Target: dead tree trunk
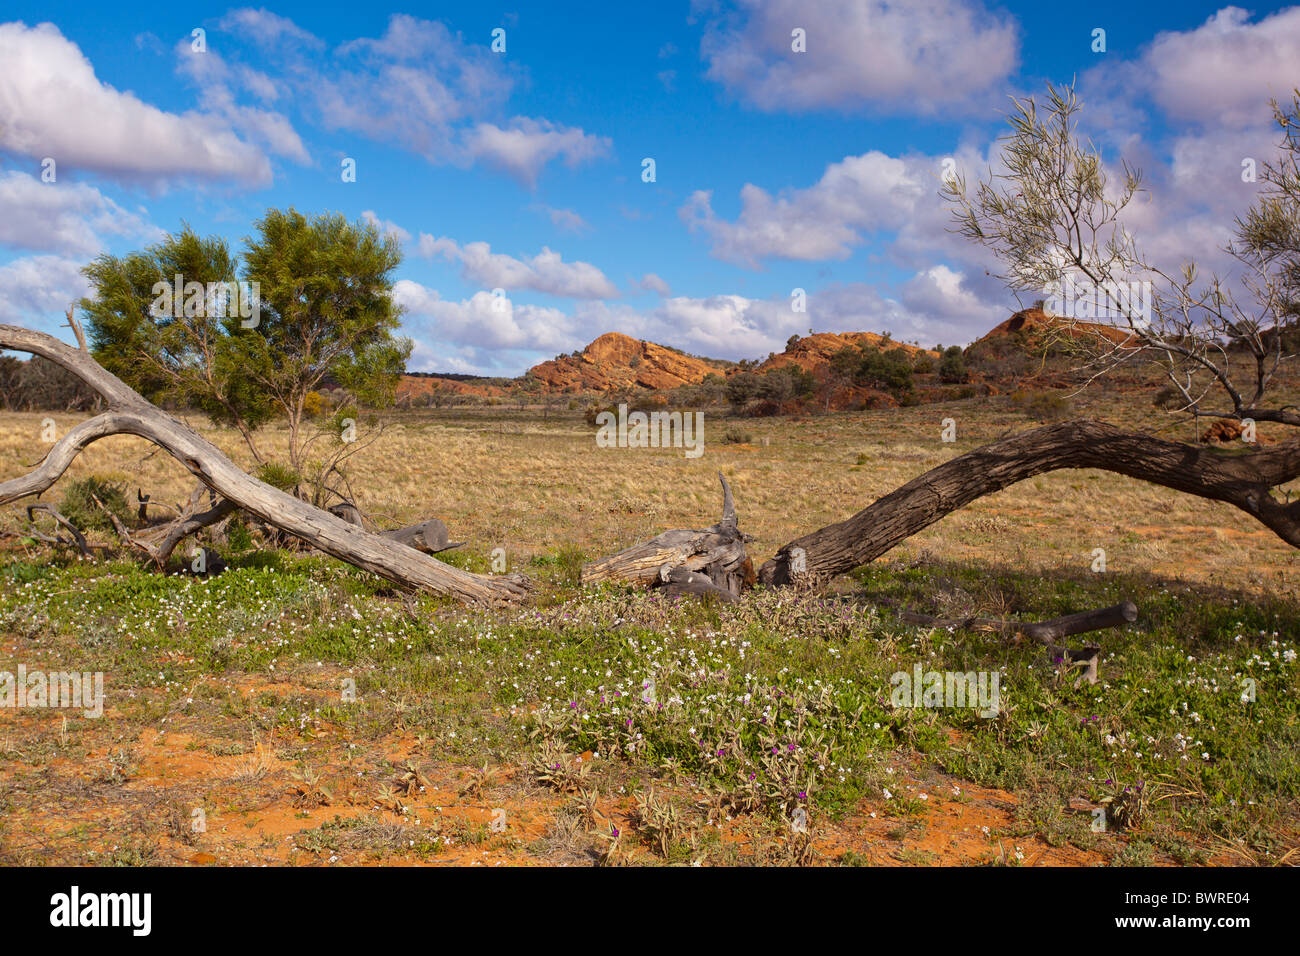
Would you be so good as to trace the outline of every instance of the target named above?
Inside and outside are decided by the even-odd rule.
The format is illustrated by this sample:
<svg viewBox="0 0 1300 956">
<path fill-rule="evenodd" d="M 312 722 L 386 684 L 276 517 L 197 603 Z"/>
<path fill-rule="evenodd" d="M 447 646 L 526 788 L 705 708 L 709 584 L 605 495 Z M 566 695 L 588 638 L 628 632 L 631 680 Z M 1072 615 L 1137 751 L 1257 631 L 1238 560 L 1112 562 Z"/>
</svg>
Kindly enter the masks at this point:
<svg viewBox="0 0 1300 956">
<path fill-rule="evenodd" d="M 943 517 L 977 499 L 1035 475 L 1066 468 L 1093 468 L 1114 472 L 1201 497 L 1229 503 L 1255 518 L 1291 545 L 1300 547 L 1300 501 L 1275 496 L 1272 490 L 1300 476 L 1300 441 L 1294 440 L 1267 447 L 1232 449 L 1198 447 L 1122 430 L 1100 422 L 1080 420 L 1050 425 L 1003 439 L 957 457 L 916 478 L 851 517 L 787 543 L 759 570 L 759 581 L 771 585 L 789 584 L 805 571 L 810 580 L 824 579 L 868 563 Z"/>
<path fill-rule="evenodd" d="M 191 428 L 150 403 L 93 360 L 85 345 L 79 325 L 71 321 L 82 348 L 73 348 L 44 333 L 0 324 L 0 347 L 39 355 L 74 373 L 104 399 L 108 410 L 74 427 L 53 446 L 31 474 L 0 483 L 0 505 L 47 490 L 87 445 L 112 434 L 135 434 L 166 450 L 209 488 L 232 505 L 348 563 L 403 585 L 449 595 L 466 602 L 491 603 L 518 600 L 527 593 L 527 583 L 520 576 L 483 576 L 455 569 L 401 542 L 370 533 L 248 475 Z"/>
<path fill-rule="evenodd" d="M 754 580 L 752 564 L 746 553 L 745 542 L 751 539 L 739 531 L 732 493 L 725 479 L 719 474 L 724 496 L 722 518 L 718 523 L 704 530 L 677 529 L 665 532 L 648 541 L 635 545 L 616 554 L 584 566 L 581 576 L 582 584 L 611 580 L 621 580 L 661 587 L 673 594 L 714 594 L 721 592 L 733 599 Z"/>
</svg>

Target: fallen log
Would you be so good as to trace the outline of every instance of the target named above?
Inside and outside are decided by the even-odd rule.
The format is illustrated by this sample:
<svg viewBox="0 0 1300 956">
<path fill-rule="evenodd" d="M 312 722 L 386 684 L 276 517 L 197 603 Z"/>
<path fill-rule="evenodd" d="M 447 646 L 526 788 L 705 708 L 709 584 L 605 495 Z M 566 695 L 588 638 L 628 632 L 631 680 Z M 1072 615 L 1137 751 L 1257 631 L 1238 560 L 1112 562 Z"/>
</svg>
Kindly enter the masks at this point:
<svg viewBox="0 0 1300 956">
<path fill-rule="evenodd" d="M 718 523 L 704 530 L 678 529 L 667 531 L 651 539 L 584 566 L 581 573 L 581 582 L 585 584 L 616 580 L 674 589 L 679 594 L 706 593 L 700 590 L 700 577 L 706 578 L 715 590 L 720 590 L 735 598 L 754 581 L 753 565 L 746 553 L 745 543 L 753 539 L 739 530 L 732 492 L 725 478 L 719 473 L 723 494 L 723 514 Z M 676 568 L 684 573 L 674 576 Z"/>
<path fill-rule="evenodd" d="M 759 570 L 758 579 L 766 585 L 794 584 L 799 573 L 820 581 L 870 562 L 943 517 L 977 499 L 1034 476 L 1059 469 L 1091 468 L 1109 471 L 1209 499 L 1230 503 L 1255 518 L 1292 546 L 1300 547 L 1300 501 L 1273 491 L 1300 476 L 1300 439 L 1247 449 L 1224 449 L 1183 444 L 1089 420 L 1076 420 L 1046 426 L 996 441 L 954 458 L 921 475 L 852 516 L 787 543 Z"/>
<path fill-rule="evenodd" d="M 440 519 L 430 518 L 425 521 L 402 528 L 380 533 L 382 537 L 393 539 L 427 553 L 433 554 L 461 547 L 466 542 L 450 542 L 448 529 Z"/>
<path fill-rule="evenodd" d="M 184 539 L 233 515 L 239 509 L 230 501 L 222 498 L 205 511 L 197 511 L 205 489 L 203 485 L 198 485 L 186 505 L 178 510 L 176 518 L 136 530 L 129 529 L 114 512 L 109 509 L 95 496 L 94 501 L 108 517 L 120 539 L 126 544 L 147 556 L 160 568 L 165 566 L 176 548 Z M 148 499 L 138 493 L 141 515 L 145 514 Z"/>
<path fill-rule="evenodd" d="M 28 537 L 34 540 L 58 546 L 76 546 L 83 556 L 92 556 L 92 551 L 80 529 L 50 504 L 38 502 L 26 507 L 28 526 L 27 531 L 19 533 L 5 532 L 4 537 Z M 35 517 L 38 512 L 48 515 L 58 526 L 64 528 L 72 537 L 70 541 L 57 534 L 47 535 L 37 530 L 35 526 Z"/>
<path fill-rule="evenodd" d="M 661 568 L 658 589 L 664 594 L 671 597 L 714 597 L 725 602 L 735 602 L 739 600 L 738 595 L 717 585 L 704 573 L 691 571 L 681 566 L 673 567 L 665 565 Z"/>
<path fill-rule="evenodd" d="M 262 482 L 244 472 L 221 451 L 182 422 L 153 405 L 97 363 L 84 345 L 84 335 L 69 309 L 69 320 L 82 347 L 76 349 L 44 333 L 9 325 L 0 325 L 0 347 L 42 356 L 77 376 L 105 399 L 106 411 L 75 426 L 51 447 L 34 472 L 0 483 L 0 505 L 43 492 L 53 485 L 85 447 L 109 435 L 134 434 L 158 445 L 179 461 L 209 489 L 233 506 L 350 564 L 406 586 L 448 595 L 465 602 L 489 604 L 521 600 L 530 588 L 522 575 L 477 575 L 454 568 L 402 542 L 372 534 L 332 514 Z"/>
</svg>

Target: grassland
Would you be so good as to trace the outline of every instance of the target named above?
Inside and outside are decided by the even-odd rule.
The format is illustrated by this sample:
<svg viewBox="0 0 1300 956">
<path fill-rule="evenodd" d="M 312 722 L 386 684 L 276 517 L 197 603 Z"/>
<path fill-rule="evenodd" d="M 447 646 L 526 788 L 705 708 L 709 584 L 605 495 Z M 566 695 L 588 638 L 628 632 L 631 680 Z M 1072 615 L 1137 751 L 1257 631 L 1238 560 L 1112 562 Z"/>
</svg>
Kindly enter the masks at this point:
<svg viewBox="0 0 1300 956">
<path fill-rule="evenodd" d="M 0 557 L 0 668 L 103 670 L 109 702 L 102 720 L 71 711 L 0 711 L 0 860 L 12 863 L 587 863 L 1094 864 L 1297 863 L 1300 840 L 1300 707 L 1295 656 L 1300 637 L 1297 553 L 1233 509 L 1095 471 L 1042 475 L 952 515 L 877 562 L 816 592 L 757 592 L 737 606 L 669 602 L 617 588 L 579 589 L 580 563 L 670 528 L 712 524 L 721 504 L 715 472 L 727 475 L 758 561 L 791 538 L 849 514 L 936 463 L 1032 421 L 1005 398 L 897 410 L 743 421 L 705 415 L 706 455 L 691 461 L 679 450 L 599 449 L 581 416 L 472 408 L 405 413 L 350 467 L 360 506 L 394 525 L 436 514 L 466 546 L 445 559 L 486 573 L 494 547 L 539 584 L 535 601 L 521 609 L 487 612 L 405 594 L 327 558 L 251 548 L 229 553 L 230 570 L 208 580 L 152 572 L 122 558 L 91 561 L 11 543 Z M 1041 651 L 988 635 L 906 627 L 894 610 L 1039 619 L 1127 598 L 1140 605 L 1137 624 L 1101 635 L 1100 683 L 1082 685 Z M 890 676 L 921 663 L 927 670 L 1000 671 L 1002 708 L 991 720 L 964 709 L 899 708 L 890 703 Z M 193 481 L 177 464 L 134 438 L 113 438 L 89 449 L 64 480 L 101 474 L 169 501 L 183 500 Z M 15 414 L 0 424 L 0 479 L 41 457 L 41 414 Z M 1186 436 L 1186 427 L 1120 395 L 1100 393 L 1076 412 Z M 245 465 L 237 435 L 194 424 Z M 957 420 L 957 443 L 940 442 L 941 418 Z M 1106 573 L 1092 572 L 1095 548 L 1106 550 Z M 78 419 L 53 414 L 60 433 Z"/>
</svg>

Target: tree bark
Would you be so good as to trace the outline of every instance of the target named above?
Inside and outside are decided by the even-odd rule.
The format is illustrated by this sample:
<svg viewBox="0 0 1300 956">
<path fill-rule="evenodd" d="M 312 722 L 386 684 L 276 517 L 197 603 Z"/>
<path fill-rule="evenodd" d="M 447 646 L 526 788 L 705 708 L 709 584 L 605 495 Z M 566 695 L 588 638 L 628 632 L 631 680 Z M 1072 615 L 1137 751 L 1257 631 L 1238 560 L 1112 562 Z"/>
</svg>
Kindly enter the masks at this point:
<svg viewBox="0 0 1300 956">
<path fill-rule="evenodd" d="M 1272 489 L 1300 477 L 1300 439 L 1265 447 L 1233 449 L 1199 447 L 1125 431 L 1097 421 L 1077 420 L 1046 426 L 1000 440 L 954 458 L 911 481 L 844 521 L 833 524 L 787 543 L 759 570 L 759 581 L 769 585 L 786 585 L 804 576 L 792 567 L 795 556 L 804 563 L 809 580 L 824 579 L 868 563 L 938 520 L 975 500 L 1030 477 L 1059 469 L 1094 468 L 1121 474 L 1205 498 L 1229 503 L 1255 518 L 1289 544 L 1300 547 L 1300 502 L 1278 499 Z"/>
<path fill-rule="evenodd" d="M 583 567 L 581 577 L 582 584 L 611 580 L 621 580 L 667 588 L 671 593 L 703 595 L 721 590 L 734 598 L 754 581 L 752 565 L 746 553 L 745 542 L 750 539 L 739 530 L 733 497 L 725 478 L 719 474 L 724 496 L 722 520 L 704 530 L 674 529 Z M 706 577 L 711 587 L 706 588 L 700 577 Z"/>
<path fill-rule="evenodd" d="M 375 535 L 247 475 L 214 446 L 183 423 L 154 406 L 93 360 L 88 350 L 75 349 L 46 334 L 9 325 L 0 325 L 0 347 L 39 355 L 74 373 L 104 398 L 109 410 L 74 427 L 50 449 L 43 461 L 30 474 L 0 483 L 0 505 L 47 490 L 86 446 L 108 435 L 135 434 L 165 449 L 209 488 L 237 507 L 339 559 L 400 584 L 447 595 L 472 603 L 495 603 L 519 600 L 529 588 L 522 576 L 483 576 L 455 569 L 399 541 Z"/>
</svg>

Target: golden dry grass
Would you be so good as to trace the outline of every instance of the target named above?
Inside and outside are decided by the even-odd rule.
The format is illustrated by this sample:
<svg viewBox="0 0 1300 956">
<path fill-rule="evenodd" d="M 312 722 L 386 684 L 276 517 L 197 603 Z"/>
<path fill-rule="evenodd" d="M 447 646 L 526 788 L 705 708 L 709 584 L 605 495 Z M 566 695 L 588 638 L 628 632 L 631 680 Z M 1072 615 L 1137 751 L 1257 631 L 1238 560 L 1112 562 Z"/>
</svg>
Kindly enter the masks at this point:
<svg viewBox="0 0 1300 956">
<path fill-rule="evenodd" d="M 431 516 L 443 517 L 455 538 L 481 554 L 504 546 L 515 565 L 532 554 L 569 546 L 594 556 L 615 551 L 670 527 L 703 527 L 717 520 L 721 503 L 715 472 L 725 473 L 735 492 L 742 528 L 758 538 L 751 551 L 761 561 L 793 537 L 846 517 L 927 469 L 1002 434 L 1036 424 L 999 398 L 801 419 L 757 419 L 738 423 L 754 440 L 744 445 L 721 442 L 729 423 L 722 411 L 705 413 L 705 454 L 690 460 L 679 449 L 601 449 L 577 412 L 543 419 L 538 413 L 490 409 L 407 412 L 390 416 L 388 430 L 347 466 L 362 509 L 393 525 Z M 892 557 L 923 557 L 1029 569 L 1088 568 L 1094 548 L 1104 548 L 1110 571 L 1141 571 L 1234 587 L 1294 590 L 1300 573 L 1296 551 L 1234 508 L 1098 471 L 1072 471 L 1043 475 L 976 502 L 906 542 Z M 194 481 L 178 463 L 138 438 L 114 437 L 89 448 L 46 497 L 57 502 L 63 483 L 96 473 L 142 488 L 158 500 L 180 502 Z M 42 456 L 41 422 L 52 416 L 60 435 L 85 416 L 6 413 L 0 420 L 0 480 L 20 474 Z M 1148 408 L 1132 411 L 1113 395 L 1076 403 L 1078 413 L 1145 428 L 1167 423 L 1164 414 Z M 191 423 L 245 467 L 252 459 L 236 434 L 192 417 Z M 285 430 L 272 427 L 258 440 L 270 450 L 283 448 Z M 957 420 L 958 442 L 940 442 L 940 420 Z M 1184 439 L 1188 429 L 1170 417 L 1166 429 Z"/>
</svg>

